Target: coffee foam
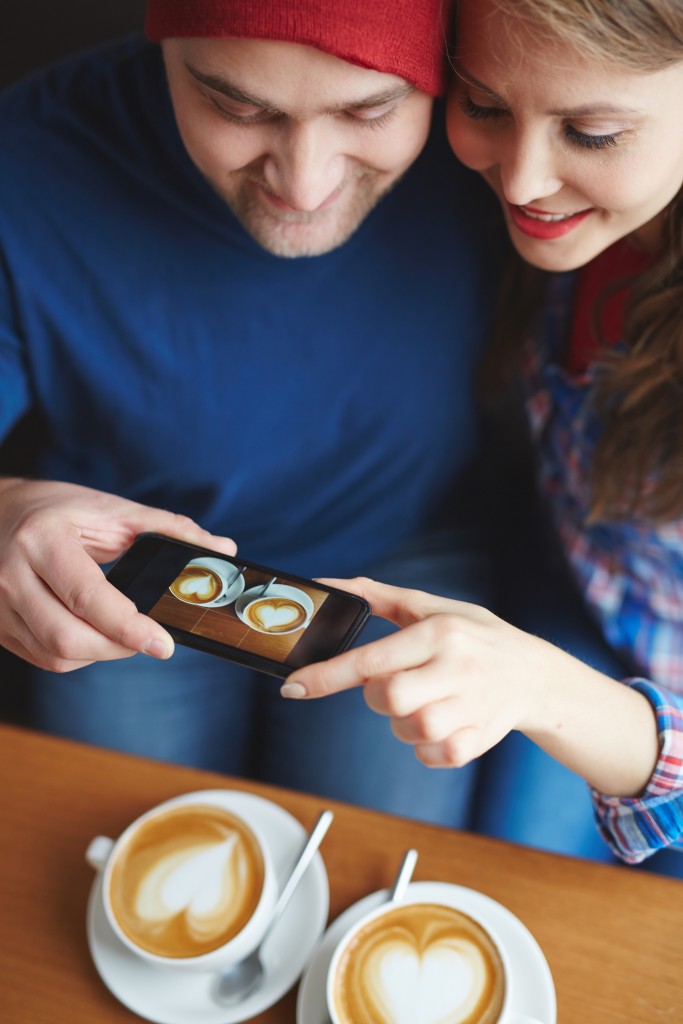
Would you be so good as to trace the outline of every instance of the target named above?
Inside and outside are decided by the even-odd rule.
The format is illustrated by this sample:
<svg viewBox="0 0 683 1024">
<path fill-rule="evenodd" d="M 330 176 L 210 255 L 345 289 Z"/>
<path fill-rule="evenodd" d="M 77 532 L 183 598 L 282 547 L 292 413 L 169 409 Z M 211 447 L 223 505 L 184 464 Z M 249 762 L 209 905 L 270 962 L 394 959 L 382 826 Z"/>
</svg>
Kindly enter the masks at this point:
<svg viewBox="0 0 683 1024">
<path fill-rule="evenodd" d="M 154 954 L 171 957 L 195 957 L 219 947 L 240 932 L 256 909 L 262 891 L 264 876 L 263 860 L 255 838 L 242 822 L 220 809 L 205 804 L 173 809 L 143 823 L 130 838 L 118 855 L 111 876 L 110 893 L 113 912 L 125 934 L 137 945 Z"/>
<path fill-rule="evenodd" d="M 504 974 L 500 956 L 489 936 L 475 921 L 456 910 L 434 904 L 406 904 L 368 923 L 351 940 L 342 954 L 336 971 L 334 991 L 335 1012 L 342 1024 L 461 1024 L 494 1024 L 501 1011 L 504 995 Z"/>
<path fill-rule="evenodd" d="M 179 580 L 177 588 L 183 596 L 197 596 L 203 599 L 209 599 L 215 590 L 215 582 L 212 577 L 207 574 L 203 576 L 195 576 Z"/>
<path fill-rule="evenodd" d="M 306 611 L 299 603 L 289 598 L 266 598 L 252 602 L 248 607 L 246 613 L 247 619 L 266 632 L 276 633 L 287 631 L 303 624 L 306 618 Z"/>
<path fill-rule="evenodd" d="M 222 584 L 217 574 L 207 567 L 187 565 L 172 584 L 170 589 L 176 596 L 192 603 L 205 603 L 215 599 L 220 593 Z"/>
</svg>

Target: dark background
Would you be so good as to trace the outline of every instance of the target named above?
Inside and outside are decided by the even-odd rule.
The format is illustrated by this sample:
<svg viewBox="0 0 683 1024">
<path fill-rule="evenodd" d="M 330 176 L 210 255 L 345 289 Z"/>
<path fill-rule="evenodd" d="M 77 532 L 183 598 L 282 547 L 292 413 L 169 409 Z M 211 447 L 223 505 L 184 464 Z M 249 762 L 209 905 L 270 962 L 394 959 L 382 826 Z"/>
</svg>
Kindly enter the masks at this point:
<svg viewBox="0 0 683 1024">
<path fill-rule="evenodd" d="M 40 67 L 75 51 L 93 46 L 112 38 L 142 29 L 145 7 L 143 0 L 4 0 L 0 22 L 0 89 Z M 25 721 L 28 714 L 28 696 L 22 663 L 0 647 L 0 718 L 20 722 Z M 40 439 L 41 425 L 30 417 L 17 426 L 11 437 L 0 448 L 0 475 L 31 475 L 34 451 Z"/>
<path fill-rule="evenodd" d="M 145 0 L 5 0 L 2 5 L 2 18 L 0 24 L 2 59 L 0 63 L 0 88 L 35 69 L 67 54 L 142 28 L 145 8 Z"/>
</svg>

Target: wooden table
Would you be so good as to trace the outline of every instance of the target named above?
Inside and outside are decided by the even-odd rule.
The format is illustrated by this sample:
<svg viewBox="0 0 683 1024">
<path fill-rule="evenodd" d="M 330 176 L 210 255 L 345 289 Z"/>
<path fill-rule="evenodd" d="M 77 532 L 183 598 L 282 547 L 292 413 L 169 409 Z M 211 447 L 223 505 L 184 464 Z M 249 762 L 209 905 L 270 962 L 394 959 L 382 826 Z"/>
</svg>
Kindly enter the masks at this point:
<svg viewBox="0 0 683 1024">
<path fill-rule="evenodd" d="M 115 836 L 138 814 L 170 796 L 195 789 L 231 787 L 263 795 L 279 803 L 309 829 L 323 805 L 333 807 L 336 818 L 322 848 L 331 890 L 330 919 L 370 892 L 389 885 L 404 850 L 415 845 L 420 853 L 415 879 L 448 881 L 480 890 L 504 904 L 525 923 L 542 946 L 554 977 L 558 1002 L 558 1024 L 681 1024 L 683 1020 L 683 883 L 629 870 L 550 855 L 464 833 L 423 825 L 300 794 L 152 761 L 121 755 L 0 725 L 0 1021 L 4 1024 L 124 1024 L 139 1020 L 112 997 L 97 975 L 86 946 L 85 915 L 92 874 L 82 856 L 91 837 L 100 831 Z M 254 1020 L 276 1024 L 295 1022 L 295 990 Z"/>
</svg>

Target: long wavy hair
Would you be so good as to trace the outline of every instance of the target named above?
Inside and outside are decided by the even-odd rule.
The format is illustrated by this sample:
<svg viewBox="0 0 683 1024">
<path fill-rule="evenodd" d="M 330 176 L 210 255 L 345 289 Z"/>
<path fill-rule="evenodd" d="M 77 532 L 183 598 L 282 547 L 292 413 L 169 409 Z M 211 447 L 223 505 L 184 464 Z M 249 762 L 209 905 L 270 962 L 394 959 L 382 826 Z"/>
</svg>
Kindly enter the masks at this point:
<svg viewBox="0 0 683 1024">
<path fill-rule="evenodd" d="M 602 341 L 596 358 L 600 369 L 595 382 L 595 402 L 603 425 L 592 465 L 590 521 L 621 520 L 638 515 L 661 524 L 683 515 L 683 188 L 665 209 L 662 254 L 654 266 L 629 282 L 622 347 L 610 349 Z M 683 0 L 498 0 L 499 9 L 531 26 L 538 36 L 569 44 L 588 57 L 634 72 L 660 71 L 683 61 Z M 497 370 L 518 365 L 521 350 L 542 304 L 549 274 L 527 265 L 514 253 L 505 274 L 499 317 L 486 365 L 485 387 L 490 387 Z M 599 305 L 594 318 L 599 333 Z"/>
</svg>

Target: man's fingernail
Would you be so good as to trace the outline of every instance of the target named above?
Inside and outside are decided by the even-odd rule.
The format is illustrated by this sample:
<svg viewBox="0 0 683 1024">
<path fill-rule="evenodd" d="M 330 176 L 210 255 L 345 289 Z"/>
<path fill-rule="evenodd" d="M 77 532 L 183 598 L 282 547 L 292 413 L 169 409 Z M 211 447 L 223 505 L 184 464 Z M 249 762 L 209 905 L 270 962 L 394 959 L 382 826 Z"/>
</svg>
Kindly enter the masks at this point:
<svg viewBox="0 0 683 1024">
<path fill-rule="evenodd" d="M 156 658 L 165 659 L 171 656 L 172 652 L 168 645 L 162 641 L 157 639 L 153 639 L 145 646 L 144 653 Z"/>
<path fill-rule="evenodd" d="M 290 698 L 300 698 L 306 696 L 306 689 L 301 683 L 294 681 L 289 681 L 281 687 L 280 693 L 283 697 Z"/>
</svg>

